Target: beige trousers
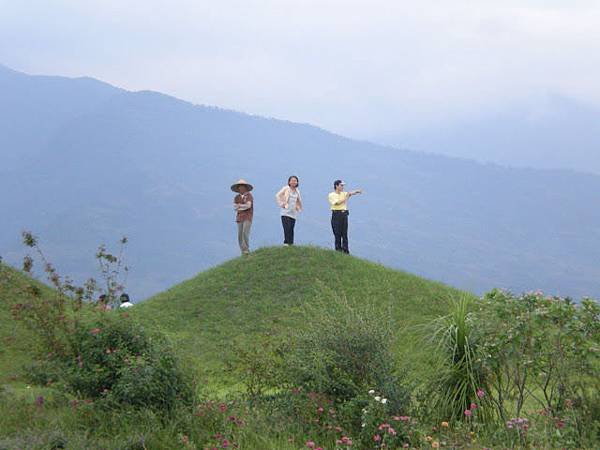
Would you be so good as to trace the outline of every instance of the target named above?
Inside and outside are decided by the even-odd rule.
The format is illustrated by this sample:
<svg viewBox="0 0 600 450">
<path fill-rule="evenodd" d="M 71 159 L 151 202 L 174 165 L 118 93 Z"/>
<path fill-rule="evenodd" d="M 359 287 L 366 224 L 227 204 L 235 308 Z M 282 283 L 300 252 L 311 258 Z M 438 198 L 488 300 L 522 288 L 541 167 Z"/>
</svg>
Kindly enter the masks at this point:
<svg viewBox="0 0 600 450">
<path fill-rule="evenodd" d="M 250 233 L 252 222 L 253 221 L 248 220 L 237 223 L 238 229 L 238 240 L 240 249 L 243 255 L 249 253 L 249 243 Z"/>
</svg>

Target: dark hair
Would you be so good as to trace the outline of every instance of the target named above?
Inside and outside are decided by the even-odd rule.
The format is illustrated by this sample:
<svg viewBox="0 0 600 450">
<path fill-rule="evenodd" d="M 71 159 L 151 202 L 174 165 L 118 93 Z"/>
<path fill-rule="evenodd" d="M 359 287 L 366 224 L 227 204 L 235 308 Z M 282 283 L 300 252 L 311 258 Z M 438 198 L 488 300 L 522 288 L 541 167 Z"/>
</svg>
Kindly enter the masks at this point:
<svg viewBox="0 0 600 450">
<path fill-rule="evenodd" d="M 287 181 L 288 187 L 292 178 L 295 178 L 297 182 L 297 186 L 299 186 L 299 180 L 297 176 L 293 175 L 288 178 L 288 183 Z"/>
<path fill-rule="evenodd" d="M 125 293 L 123 293 L 122 295 L 121 293 L 120 299 L 121 303 L 129 302 L 130 300 L 129 295 Z"/>
<path fill-rule="evenodd" d="M 343 184 L 343 181 L 338 179 L 339 180 L 335 180 L 333 184 L 334 185 L 334 189 L 337 188 L 338 185 Z"/>
</svg>

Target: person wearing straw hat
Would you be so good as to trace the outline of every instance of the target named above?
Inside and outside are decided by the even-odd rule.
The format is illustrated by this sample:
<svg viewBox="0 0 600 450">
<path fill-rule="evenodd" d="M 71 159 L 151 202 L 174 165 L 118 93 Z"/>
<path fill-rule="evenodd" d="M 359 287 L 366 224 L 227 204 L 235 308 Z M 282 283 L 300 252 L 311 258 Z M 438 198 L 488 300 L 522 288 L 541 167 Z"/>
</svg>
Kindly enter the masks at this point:
<svg viewBox="0 0 600 450">
<path fill-rule="evenodd" d="M 350 197 L 363 193 L 361 189 L 348 192 L 344 191 L 345 182 L 339 179 L 334 181 L 334 191 L 328 195 L 328 199 L 332 213 L 331 222 L 335 243 L 335 250 L 340 252 L 349 253 L 348 238 L 348 217 L 349 213 L 347 203 Z"/>
<path fill-rule="evenodd" d="M 231 190 L 237 193 L 232 204 L 236 213 L 236 221 L 238 229 L 238 241 L 241 252 L 244 256 L 249 253 L 249 241 L 253 215 L 253 197 L 250 191 L 253 190 L 253 186 L 241 178 L 231 186 Z"/>
</svg>

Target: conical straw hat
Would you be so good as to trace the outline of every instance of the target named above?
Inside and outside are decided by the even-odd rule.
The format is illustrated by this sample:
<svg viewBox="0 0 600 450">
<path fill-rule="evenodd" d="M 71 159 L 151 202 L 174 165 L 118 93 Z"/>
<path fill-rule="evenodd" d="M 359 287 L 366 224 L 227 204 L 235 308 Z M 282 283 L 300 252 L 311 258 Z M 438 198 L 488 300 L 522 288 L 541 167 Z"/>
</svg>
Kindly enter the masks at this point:
<svg viewBox="0 0 600 450">
<path fill-rule="evenodd" d="M 249 183 L 243 179 L 241 179 L 239 180 L 231 186 L 231 190 L 235 192 L 239 192 L 239 188 L 242 184 L 243 185 L 247 186 L 248 190 L 249 191 L 253 190 L 253 186 Z"/>
</svg>

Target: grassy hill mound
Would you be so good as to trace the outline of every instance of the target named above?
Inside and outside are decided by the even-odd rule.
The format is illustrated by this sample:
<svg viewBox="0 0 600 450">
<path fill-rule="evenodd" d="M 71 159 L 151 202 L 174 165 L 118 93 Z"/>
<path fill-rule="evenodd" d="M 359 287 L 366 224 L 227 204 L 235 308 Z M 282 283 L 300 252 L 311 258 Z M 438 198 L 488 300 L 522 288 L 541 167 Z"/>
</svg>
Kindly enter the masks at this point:
<svg viewBox="0 0 600 450">
<path fill-rule="evenodd" d="M 191 359 L 211 383 L 229 383 L 223 372 L 225 363 L 237 351 L 234 342 L 268 339 L 274 342 L 292 328 L 304 326 L 299 311 L 305 304 L 337 296 L 345 297 L 349 304 L 369 303 L 383 310 L 389 310 L 392 321 L 397 327 L 397 350 L 400 357 L 412 359 L 416 368 L 427 362 L 427 354 L 413 338 L 415 325 L 444 313 L 447 299 L 458 296 L 461 292 L 444 285 L 347 255 L 312 247 L 276 247 L 260 249 L 247 257 L 235 259 L 198 275 L 136 306 L 131 313 L 148 326 L 159 328 L 172 338 L 179 352 Z"/>
<path fill-rule="evenodd" d="M 326 301 L 334 296 L 344 297 L 350 305 L 367 303 L 379 309 L 388 311 L 397 330 L 396 348 L 398 356 L 412 361 L 417 375 L 420 367 L 427 364 L 428 356 L 418 341 L 414 341 L 416 325 L 445 313 L 447 299 L 460 295 L 460 291 L 447 286 L 354 257 L 314 247 L 274 247 L 260 249 L 247 257 L 237 258 L 202 273 L 132 308 L 131 314 L 146 327 L 164 332 L 171 340 L 180 356 L 194 367 L 205 381 L 216 387 L 224 388 L 237 382 L 225 376 L 224 369 L 240 344 L 266 340 L 275 343 L 292 328 L 303 327 L 302 308 L 318 301 Z M 0 381 L 5 382 L 14 377 L 31 358 L 27 351 L 32 345 L 32 336 L 23 326 L 12 319 L 10 306 L 16 302 L 31 279 L 3 263 L 0 273 Z"/>
</svg>

